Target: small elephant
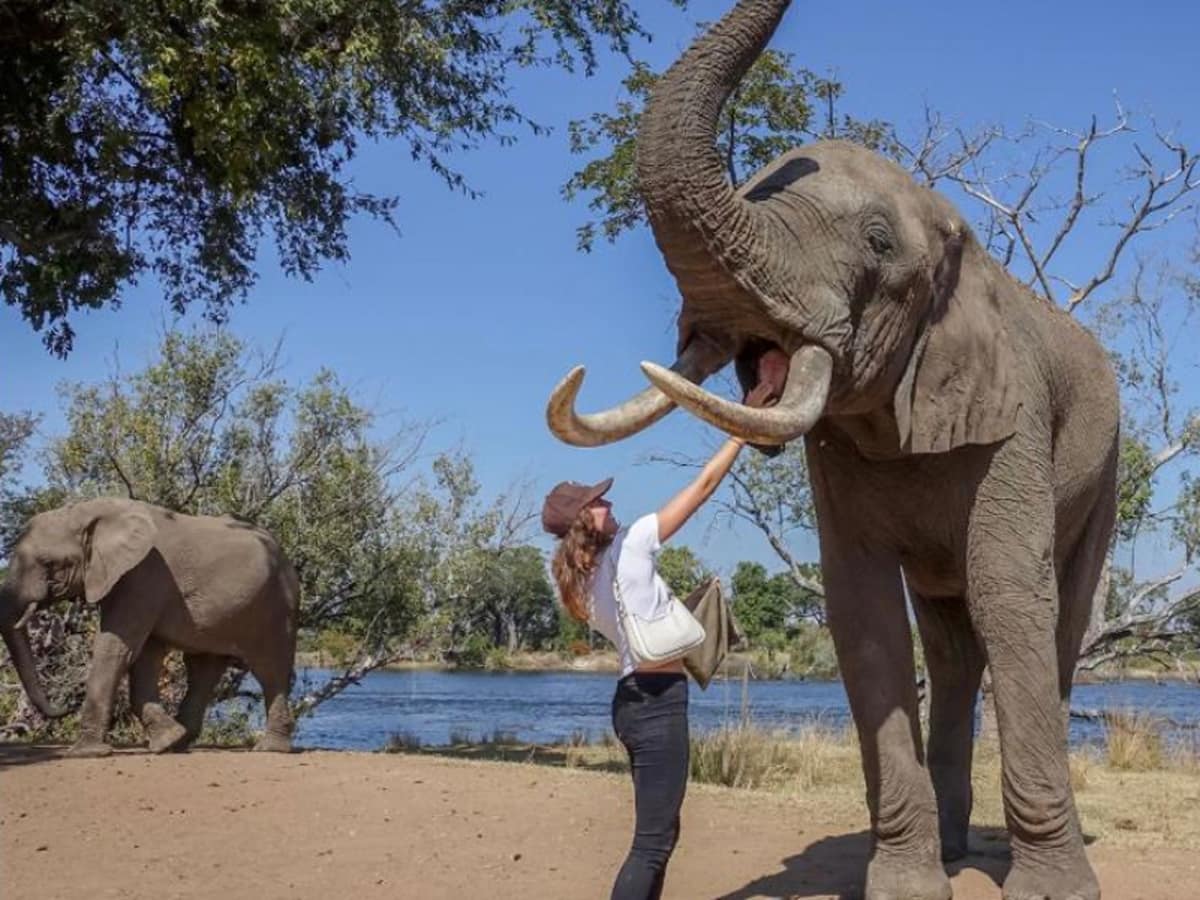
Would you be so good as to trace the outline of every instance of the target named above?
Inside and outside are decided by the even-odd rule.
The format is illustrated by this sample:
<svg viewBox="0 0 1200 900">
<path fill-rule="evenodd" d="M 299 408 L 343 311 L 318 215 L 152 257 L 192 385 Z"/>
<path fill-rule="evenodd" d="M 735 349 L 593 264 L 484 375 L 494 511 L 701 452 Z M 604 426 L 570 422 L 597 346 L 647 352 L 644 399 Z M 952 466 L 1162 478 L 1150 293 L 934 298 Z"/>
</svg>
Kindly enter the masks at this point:
<svg viewBox="0 0 1200 900">
<path fill-rule="evenodd" d="M 657 82 L 641 122 L 637 150 L 637 176 L 655 238 L 682 293 L 677 360 L 672 369 L 642 364 L 653 386 L 616 408 L 584 416 L 574 410 L 584 371 L 577 367 L 554 389 L 546 412 L 551 431 L 570 444 L 595 446 L 634 434 L 678 406 L 750 443 L 775 446 L 803 437 L 816 512 L 829 623 L 861 745 L 873 840 L 865 900 L 947 900 L 952 888 L 941 863 L 967 853 L 974 709 L 985 663 L 993 678 L 1002 755 L 1002 791 L 1014 862 L 1002 888 L 1006 900 L 1097 900 L 1100 890 L 1086 855 L 1067 770 L 1067 726 L 1073 673 L 1114 524 L 1119 415 L 1118 388 L 1105 351 L 1083 326 L 1015 281 L 978 241 L 954 205 L 887 160 L 850 142 L 821 141 L 785 154 L 734 191 L 715 145 L 720 109 L 772 35 L 789 4 L 786 0 L 743 0 Z M 732 360 L 744 389 L 768 381 L 779 400 L 770 408 L 749 408 L 706 392 L 699 383 Z M 922 741 L 906 593 L 915 611 L 931 684 L 930 734 Z"/>
<path fill-rule="evenodd" d="M 34 516 L 10 553 L 8 574 L 0 589 L 0 629 L 31 702 L 45 715 L 58 718 L 64 712 L 51 706 L 39 681 L 24 624 L 39 603 L 81 597 L 100 608 L 100 622 L 89 671 L 78 740 L 68 753 L 74 756 L 104 756 L 113 752 L 106 739 L 119 680 L 128 670 L 131 702 L 145 728 L 152 752 L 185 747 L 198 736 L 210 698 L 230 659 L 241 659 L 262 687 L 267 714 L 266 728 L 255 749 L 289 752 L 293 723 L 287 700 L 293 672 L 299 590 L 295 571 L 268 532 L 237 519 L 186 515 L 134 500 L 106 498 L 74 504 Z M 158 683 L 165 655 L 173 647 L 183 651 L 189 686 L 175 719 L 161 705 Z"/>
</svg>

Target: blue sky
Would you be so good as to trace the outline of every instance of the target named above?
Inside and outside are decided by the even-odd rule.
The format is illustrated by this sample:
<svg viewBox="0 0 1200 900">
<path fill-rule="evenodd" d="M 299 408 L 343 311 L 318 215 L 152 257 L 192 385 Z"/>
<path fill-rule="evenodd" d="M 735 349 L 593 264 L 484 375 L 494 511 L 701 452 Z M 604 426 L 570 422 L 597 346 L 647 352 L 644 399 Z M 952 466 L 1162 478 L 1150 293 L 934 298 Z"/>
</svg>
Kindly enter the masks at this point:
<svg viewBox="0 0 1200 900">
<path fill-rule="evenodd" d="M 579 450 L 558 443 L 544 427 L 544 402 L 551 387 L 575 363 L 589 367 L 580 404 L 587 410 L 615 402 L 644 386 L 639 360 L 669 361 L 673 356 L 675 289 L 647 231 L 633 233 L 588 255 L 575 250 L 575 228 L 587 217 L 583 201 L 568 205 L 559 188 L 582 162 L 566 152 L 566 122 L 613 107 L 625 69 L 623 61 L 608 57 L 594 79 L 546 71 L 520 74 L 511 98 L 535 120 L 554 129 L 549 137 L 524 136 L 513 148 L 491 144 L 454 160 L 484 196 L 474 201 L 453 193 L 397 145 L 366 146 L 352 171 L 363 189 L 400 195 L 400 235 L 364 218 L 352 223 L 351 261 L 326 269 L 312 284 L 287 280 L 264 251 L 260 280 L 247 304 L 234 310 L 232 330 L 252 343 L 267 346 L 284 337 L 285 375 L 300 380 L 326 365 L 382 414 L 383 434 L 409 419 L 439 419 L 428 446 L 435 449 L 461 443 L 471 451 L 486 492 L 498 491 L 517 479 L 531 479 L 539 494 L 561 478 L 595 479 L 612 473 L 617 512 L 627 520 L 662 503 L 684 482 L 683 472 L 643 461 L 655 451 L 703 452 L 717 436 L 678 412 L 644 434 L 605 449 Z M 819 73 L 833 73 L 847 85 L 844 112 L 890 120 L 912 134 L 926 103 L 967 127 L 993 121 L 1015 129 L 1031 117 L 1082 128 L 1092 111 L 1107 119 L 1116 90 L 1126 106 L 1200 144 L 1195 88 L 1200 81 L 1200 60 L 1195 51 L 1200 7 L 1180 0 L 1099 6 L 1081 2 L 968 5 L 937 0 L 917 5 L 861 2 L 793 6 L 772 44 Z M 77 348 L 66 363 L 52 358 L 11 308 L 0 308 L 0 406 L 7 410 L 30 408 L 44 414 L 43 436 L 62 430 L 55 384 L 105 375 L 116 351 L 126 371 L 147 359 L 170 316 L 151 281 L 129 291 L 121 309 L 76 316 Z M 656 41 L 635 54 L 661 69 L 687 45 L 697 20 L 715 20 L 731 4 L 698 0 L 683 14 L 662 0 L 637 3 Z M 776 565 L 762 538 L 746 528 L 713 527 L 703 514 L 679 538 L 725 572 L 743 557 Z M 812 540 L 798 541 L 801 557 L 816 555 Z M 1067 263 L 1090 264 L 1085 247 Z"/>
</svg>

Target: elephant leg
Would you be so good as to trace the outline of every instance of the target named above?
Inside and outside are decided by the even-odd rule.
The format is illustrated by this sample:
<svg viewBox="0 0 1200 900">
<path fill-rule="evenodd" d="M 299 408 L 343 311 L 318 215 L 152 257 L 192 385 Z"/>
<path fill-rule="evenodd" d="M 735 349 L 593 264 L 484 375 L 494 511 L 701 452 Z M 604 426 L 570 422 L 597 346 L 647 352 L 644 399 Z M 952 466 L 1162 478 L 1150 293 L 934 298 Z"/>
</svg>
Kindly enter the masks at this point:
<svg viewBox="0 0 1200 900">
<path fill-rule="evenodd" d="M 68 756 L 79 757 L 108 756 L 113 750 L 106 740 L 118 685 L 127 672 L 133 659 L 140 653 L 151 629 L 151 620 L 133 607 L 126 607 L 118 602 L 118 597 L 111 595 L 103 601 L 100 626 L 94 641 L 92 657 L 87 678 L 86 694 L 80 715 L 80 736 L 68 752 Z"/>
<path fill-rule="evenodd" d="M 289 706 L 289 697 L 292 657 L 282 655 L 278 658 L 259 660 L 247 660 L 248 667 L 262 688 L 266 714 L 265 729 L 253 748 L 258 751 L 291 752 L 294 722 Z"/>
<path fill-rule="evenodd" d="M 168 647 L 152 635 L 146 641 L 140 654 L 134 659 L 129 676 L 131 705 L 142 723 L 147 736 L 149 749 L 155 753 L 162 753 L 182 740 L 185 734 L 185 728 L 167 713 L 162 705 L 158 682 Z"/>
<path fill-rule="evenodd" d="M 1004 900 L 1099 900 L 1099 885 L 1086 857 L 1069 777 L 1066 722 L 1060 703 L 1059 649 L 1057 641 L 1060 601 L 1054 565 L 1055 514 L 1049 478 L 1029 471 L 1031 458 L 1041 458 L 1008 446 L 998 453 L 978 490 L 967 538 L 968 599 L 973 624 L 986 653 L 993 683 L 1002 758 L 1002 794 L 1014 862 L 1002 889 Z"/>
<path fill-rule="evenodd" d="M 874 558 L 846 543 L 829 541 L 822 526 L 822 558 L 828 617 L 843 678 L 860 741 L 873 839 L 872 853 L 867 873 L 865 900 L 950 900 L 951 886 L 940 861 L 937 808 L 933 786 L 923 761 L 912 645 L 898 560 Z"/>
<path fill-rule="evenodd" d="M 179 709 L 178 718 L 187 731 L 184 740 L 176 749 L 182 749 L 194 742 L 199 736 L 202 730 L 206 712 L 214 691 L 228 665 L 228 659 L 223 656 L 210 654 L 188 653 L 183 656 L 187 672 L 188 687 Z"/>
<path fill-rule="evenodd" d="M 937 800 L 942 859 L 948 861 L 960 859 L 967 854 L 968 830 L 972 804 L 971 774 L 976 700 L 985 661 L 971 624 L 965 598 L 928 598 L 910 590 L 910 595 L 921 637 L 928 676 L 929 704 L 929 728 L 927 758 Z"/>
<path fill-rule="evenodd" d="M 1106 487 L 1102 496 L 1092 510 L 1080 539 L 1064 564 L 1059 580 L 1060 610 L 1056 638 L 1058 653 L 1059 693 L 1061 711 L 1065 725 L 1069 727 L 1070 701 L 1074 675 L 1081 645 L 1091 623 L 1096 590 L 1107 558 L 1116 516 L 1115 473 L 1110 473 L 1105 479 Z"/>
</svg>

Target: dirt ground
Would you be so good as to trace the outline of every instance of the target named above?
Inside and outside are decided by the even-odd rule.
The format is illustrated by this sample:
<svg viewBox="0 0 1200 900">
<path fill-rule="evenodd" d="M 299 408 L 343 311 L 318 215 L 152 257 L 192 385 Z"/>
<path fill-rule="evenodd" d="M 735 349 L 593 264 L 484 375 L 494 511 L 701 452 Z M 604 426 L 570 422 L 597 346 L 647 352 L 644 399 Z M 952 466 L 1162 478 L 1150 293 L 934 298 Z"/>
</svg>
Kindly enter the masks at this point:
<svg viewBox="0 0 1200 900">
<path fill-rule="evenodd" d="M 129 750 L 104 760 L 64 760 L 53 750 L 0 745 L 0 895 L 6 900 L 54 898 L 218 898 L 222 900 L 293 898 L 604 898 L 631 834 L 631 787 L 624 775 L 508 763 L 459 761 L 425 756 L 316 752 L 280 756 L 234 751 L 204 751 L 159 757 Z M 666 898 L 857 898 L 868 847 L 862 805 L 835 814 L 802 798 L 692 785 L 685 805 L 682 839 L 667 876 Z M 1107 900 L 1176 900 L 1199 896 L 1200 856 L 1192 849 L 1128 849 L 1099 838 L 1088 847 Z M 1002 832 L 982 827 L 972 834 L 973 855 L 952 869 L 956 900 L 998 898 L 1008 859 Z"/>
</svg>

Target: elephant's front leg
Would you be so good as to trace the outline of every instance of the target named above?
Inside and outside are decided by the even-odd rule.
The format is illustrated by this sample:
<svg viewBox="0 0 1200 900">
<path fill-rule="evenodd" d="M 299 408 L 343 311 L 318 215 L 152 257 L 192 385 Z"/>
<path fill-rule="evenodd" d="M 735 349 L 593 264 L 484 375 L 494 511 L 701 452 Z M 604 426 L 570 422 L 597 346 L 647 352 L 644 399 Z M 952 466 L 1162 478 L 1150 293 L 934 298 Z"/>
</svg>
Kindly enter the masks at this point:
<svg viewBox="0 0 1200 900">
<path fill-rule="evenodd" d="M 936 800 L 930 778 L 923 761 L 912 645 L 898 561 L 886 554 L 874 554 L 830 536 L 822 524 L 821 541 L 828 616 L 839 664 L 860 739 L 873 839 L 872 855 L 867 871 L 865 900 L 949 900 L 952 888 L 941 864 Z"/>
<path fill-rule="evenodd" d="M 153 637 L 149 637 L 130 669 L 130 697 L 132 706 L 142 723 L 147 736 L 149 749 L 155 753 L 164 752 L 182 741 L 186 735 L 185 728 L 167 713 L 162 706 L 158 682 L 168 647 Z"/>
<path fill-rule="evenodd" d="M 106 740 L 118 684 L 128 671 L 132 661 L 140 652 L 152 628 L 152 614 L 135 605 L 127 605 L 123 596 L 113 593 L 102 601 L 99 630 L 96 635 L 87 680 L 85 699 L 80 714 L 80 733 L 76 742 L 66 753 L 73 757 L 96 757 L 110 755 L 113 749 Z"/>
<path fill-rule="evenodd" d="M 968 536 L 968 595 L 973 625 L 985 649 L 993 682 L 1002 757 L 1002 788 L 1007 826 L 1011 839 L 1013 866 L 1003 885 L 1004 900 L 1098 900 L 1100 888 L 1086 857 L 1070 783 L 1067 748 L 1067 725 L 1060 706 L 1059 664 L 1056 637 L 1059 606 L 1054 566 L 1054 507 L 1049 487 L 1029 486 L 1029 473 L 1004 472 L 1002 456 L 979 490 Z"/>
<path fill-rule="evenodd" d="M 116 691 L 121 678 L 127 673 L 134 652 L 126 641 L 116 634 L 102 630 L 95 637 L 87 679 L 85 698 L 80 714 L 80 734 L 66 754 L 72 757 L 102 757 L 112 754 L 112 748 L 106 740 L 111 719 Z"/>
</svg>

